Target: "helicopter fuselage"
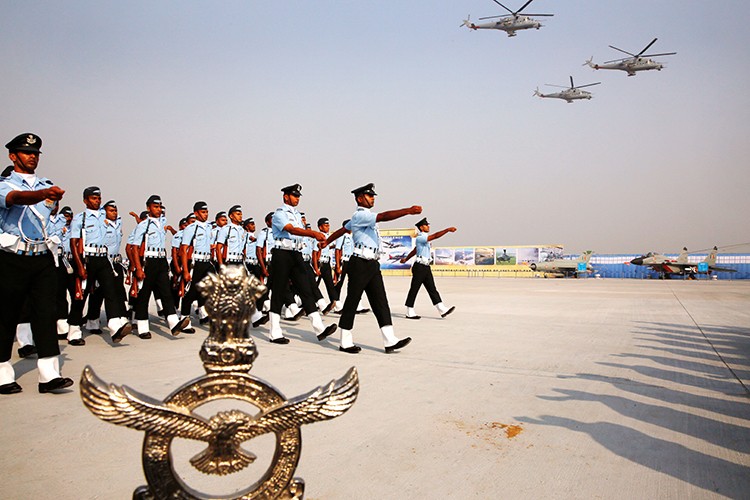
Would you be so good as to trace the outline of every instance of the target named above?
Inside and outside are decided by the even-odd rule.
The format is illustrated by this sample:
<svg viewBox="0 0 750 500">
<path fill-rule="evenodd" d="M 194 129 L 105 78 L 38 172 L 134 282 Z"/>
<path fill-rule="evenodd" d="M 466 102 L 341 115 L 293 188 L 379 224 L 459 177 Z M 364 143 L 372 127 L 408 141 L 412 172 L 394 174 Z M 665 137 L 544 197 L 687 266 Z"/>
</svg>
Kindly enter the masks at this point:
<svg viewBox="0 0 750 500">
<path fill-rule="evenodd" d="M 627 72 L 628 76 L 635 76 L 636 72 L 640 71 L 655 70 L 660 70 L 665 66 L 661 63 L 659 63 L 649 58 L 631 58 L 619 62 L 608 64 L 590 64 L 595 69 L 602 69 L 621 70 Z"/>
<path fill-rule="evenodd" d="M 564 100 L 570 103 L 574 100 L 582 100 L 584 99 L 589 100 L 592 98 L 592 94 L 590 92 L 581 90 L 576 88 L 568 89 L 560 92 L 552 93 L 547 94 L 537 93 L 538 96 L 544 98 L 556 98 Z"/>
<path fill-rule="evenodd" d="M 476 23 L 469 23 L 468 27 L 473 30 L 482 29 L 495 29 L 505 31 L 510 36 L 515 36 L 517 30 L 534 29 L 538 29 L 542 27 L 542 25 L 539 21 L 527 16 L 518 16 L 514 18 L 512 17 L 505 18 L 499 21 L 475 24 Z"/>
</svg>

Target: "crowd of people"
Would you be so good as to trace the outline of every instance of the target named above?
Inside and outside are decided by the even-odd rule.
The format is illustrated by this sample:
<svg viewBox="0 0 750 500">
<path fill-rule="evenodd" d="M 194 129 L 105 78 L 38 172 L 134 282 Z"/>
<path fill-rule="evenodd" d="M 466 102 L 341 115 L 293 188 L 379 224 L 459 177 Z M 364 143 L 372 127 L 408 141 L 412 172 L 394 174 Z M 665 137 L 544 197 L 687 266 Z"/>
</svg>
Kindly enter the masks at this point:
<svg viewBox="0 0 750 500">
<path fill-rule="evenodd" d="M 42 141 L 36 134 L 25 133 L 6 143 L 12 163 L 0 177 L 0 302 L 4 304 L 0 317 L 0 395 L 22 392 L 10 360 L 15 339 L 20 357 L 38 356 L 39 393 L 56 393 L 74 383 L 60 374 L 59 341 L 66 341 L 69 346 L 85 346 L 84 332 L 104 334 L 100 318 L 103 304 L 111 341 L 116 344 L 132 333 L 145 340 L 151 338 L 149 315 L 151 297 L 172 335 L 195 333 L 194 319 L 201 325 L 209 322 L 205 301 L 195 285 L 220 266 L 242 266 L 266 285 L 268 291 L 258 300 L 251 320 L 253 329 L 268 323 L 268 341 L 278 344 L 290 343 L 281 326 L 281 319 L 296 321 L 306 315 L 319 342 L 340 330 L 340 351 L 354 355 L 362 349 L 354 343 L 352 331 L 356 314 L 370 311 L 361 304 L 364 293 L 378 322 L 386 354 L 406 347 L 412 339 L 396 337 L 379 263 L 380 245 L 378 223 L 422 213 L 422 206 L 374 212 L 376 195 L 372 182 L 352 190 L 357 207 L 353 215 L 332 232 L 329 218 L 319 218 L 314 230 L 298 209 L 303 187 L 295 184 L 282 188 L 282 206 L 267 215 L 259 232 L 253 218 L 244 218 L 242 206 L 235 205 L 209 219 L 209 207 L 205 201 L 196 201 L 192 212 L 180 220 L 177 230 L 168 224 L 161 196 L 151 194 L 142 213 L 129 212 L 138 222 L 122 249 L 122 221 L 115 200 L 102 203 L 102 190 L 94 185 L 83 190 L 84 210 L 75 214 L 69 206 L 60 206 L 65 191 L 37 173 Z M 417 223 L 416 247 L 402 262 L 416 256 L 411 287 L 406 300 L 407 319 L 419 319 L 414 307 L 417 292 L 423 284 L 442 318 L 455 310 L 442 302 L 431 273 L 430 241 L 456 230 L 453 226 L 429 235 L 430 225 L 425 217 Z M 339 322 L 326 325 L 323 317 L 332 312 L 340 314 Z M 348 282 L 344 303 L 340 300 L 345 278 Z M 319 289 L 322 280 L 327 297 Z"/>
</svg>

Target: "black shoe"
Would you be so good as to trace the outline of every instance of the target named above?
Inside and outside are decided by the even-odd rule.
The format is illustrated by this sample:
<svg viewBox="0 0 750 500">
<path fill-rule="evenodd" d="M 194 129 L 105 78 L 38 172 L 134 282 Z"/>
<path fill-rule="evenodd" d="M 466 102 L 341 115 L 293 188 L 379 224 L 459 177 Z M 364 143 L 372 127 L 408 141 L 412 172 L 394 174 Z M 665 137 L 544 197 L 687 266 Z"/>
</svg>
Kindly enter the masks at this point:
<svg viewBox="0 0 750 500">
<path fill-rule="evenodd" d="M 122 326 L 112 335 L 112 339 L 113 343 L 120 343 L 125 336 L 129 335 L 132 331 L 133 327 L 131 323 L 127 322 Z"/>
<path fill-rule="evenodd" d="M 69 387 L 73 385 L 73 380 L 69 378 L 58 377 L 50 381 L 43 383 L 39 383 L 38 386 L 39 393 L 47 393 L 52 392 Z"/>
<path fill-rule="evenodd" d="M 271 339 L 269 340 L 271 343 L 280 344 L 287 344 L 291 341 L 289 339 L 285 337 L 280 337 L 282 338 Z"/>
<path fill-rule="evenodd" d="M 190 318 L 188 317 L 184 317 L 171 329 L 171 333 L 175 336 L 182 332 L 187 326 L 190 322 Z"/>
<path fill-rule="evenodd" d="M 410 343 L 412 339 L 410 337 L 406 337 L 395 344 L 391 346 L 386 346 L 385 349 L 385 353 L 389 354 L 394 352 L 395 351 L 404 347 Z"/>
<path fill-rule="evenodd" d="M 351 354 L 356 354 L 360 352 L 361 351 L 361 347 L 355 345 L 350 347 L 344 348 L 340 346 L 338 351 L 345 352 Z"/>
<path fill-rule="evenodd" d="M 332 324 L 325 328 L 325 329 L 322 333 L 318 334 L 317 337 L 318 341 L 321 341 L 325 339 L 331 335 L 335 332 L 337 328 L 337 324 Z"/>
<path fill-rule="evenodd" d="M 163 309 L 161 310 L 157 310 L 157 315 L 161 317 L 165 317 L 164 315 L 164 311 Z"/>
<path fill-rule="evenodd" d="M 205 317 L 207 318 L 203 318 L 199 319 L 199 323 L 202 325 L 208 324 L 210 321 L 210 317 Z"/>
<path fill-rule="evenodd" d="M 88 332 L 94 334 L 100 335 L 103 333 L 102 329 L 98 328 L 94 329 L 90 329 L 92 330 L 87 329 Z"/>
<path fill-rule="evenodd" d="M 190 334 L 194 334 L 195 333 L 195 329 L 191 327 L 190 328 L 186 328 L 182 330 L 182 333 Z"/>
<path fill-rule="evenodd" d="M 331 311 L 335 306 L 335 301 L 331 301 L 323 310 L 321 313 L 322 315 L 326 315 L 331 312 Z"/>
<path fill-rule="evenodd" d="M 150 332 L 147 332 L 143 333 L 139 333 L 138 336 L 141 339 L 151 339 L 152 337 L 151 333 Z"/>
<path fill-rule="evenodd" d="M 365 308 L 356 311 L 356 314 L 365 314 L 370 312 L 370 310 L 369 308 Z"/>
<path fill-rule="evenodd" d="M 58 333 L 57 336 L 58 340 L 66 340 L 67 338 L 67 333 Z"/>
<path fill-rule="evenodd" d="M 265 324 L 269 321 L 269 316 L 268 314 L 264 314 L 261 318 L 251 324 L 253 328 L 257 328 Z"/>
<path fill-rule="evenodd" d="M 71 339 L 67 341 L 68 345 L 75 346 L 82 346 L 86 343 L 84 339 L 80 338 L 76 339 Z"/>
<path fill-rule="evenodd" d="M 37 354 L 37 349 L 35 345 L 28 344 L 30 345 L 25 345 L 18 349 L 18 353 L 21 358 L 26 358 L 35 354 Z M 66 334 L 63 338 L 67 338 Z"/>
<path fill-rule="evenodd" d="M 301 309 L 300 311 L 291 318 L 290 317 L 289 321 L 298 321 L 305 313 L 304 309 Z"/>
<path fill-rule="evenodd" d="M 455 306 L 451 306 L 446 312 L 441 314 L 441 317 L 444 318 L 453 312 L 454 312 L 455 308 Z"/>
<path fill-rule="evenodd" d="M 408 319 L 417 320 L 421 319 L 421 316 L 417 315 L 413 316 L 406 315 L 405 318 Z"/>
<path fill-rule="evenodd" d="M 17 393 L 22 392 L 22 388 L 16 381 L 6 384 L 0 385 L 0 394 L 7 395 L 13 394 Z"/>
</svg>

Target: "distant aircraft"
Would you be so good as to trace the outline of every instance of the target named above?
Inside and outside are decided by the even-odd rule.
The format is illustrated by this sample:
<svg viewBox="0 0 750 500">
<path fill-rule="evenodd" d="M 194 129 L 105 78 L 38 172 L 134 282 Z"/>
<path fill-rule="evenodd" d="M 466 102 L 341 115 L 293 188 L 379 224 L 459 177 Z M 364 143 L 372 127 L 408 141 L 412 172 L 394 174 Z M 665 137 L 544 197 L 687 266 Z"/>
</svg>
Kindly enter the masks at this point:
<svg viewBox="0 0 750 500">
<path fill-rule="evenodd" d="M 661 254 L 654 252 L 649 252 L 639 257 L 633 259 L 629 262 L 630 264 L 647 266 L 660 274 L 660 278 L 665 279 L 669 279 L 673 275 L 687 276 L 694 279 L 696 274 L 711 274 L 711 272 L 736 272 L 736 269 L 716 267 L 716 260 L 718 249 L 716 245 L 702 262 L 708 264 L 708 272 L 703 272 L 698 270 L 698 263 L 688 263 L 688 249 L 684 247 L 682 253 L 675 259 L 671 259 Z"/>
<path fill-rule="evenodd" d="M 562 277 L 573 276 L 577 277 L 579 273 L 590 273 L 594 270 L 589 263 L 591 257 L 593 253 L 591 250 L 584 252 L 577 260 L 563 259 L 557 259 L 545 262 L 531 263 L 530 268 L 534 271 L 544 272 L 545 273 L 554 277 Z M 578 263 L 585 263 L 586 271 L 578 271 Z"/>
<path fill-rule="evenodd" d="M 509 37 L 516 37 L 516 31 L 528 29 L 539 29 L 544 25 L 530 16 L 545 16 L 550 17 L 554 14 L 535 14 L 521 15 L 521 12 L 534 0 L 528 0 L 518 11 L 513 11 L 501 3 L 497 0 L 492 0 L 497 4 L 510 13 L 508 14 L 480 18 L 480 20 L 493 19 L 499 18 L 501 20 L 477 24 L 471 22 L 469 18 L 463 21 L 461 25 L 473 30 L 482 29 L 496 29 L 506 32 Z"/>
<path fill-rule="evenodd" d="M 543 98 L 555 98 L 564 100 L 568 103 L 571 103 L 575 100 L 590 100 L 592 97 L 592 93 L 579 89 L 600 84 L 602 82 L 597 82 L 584 85 L 575 86 L 573 82 L 572 76 L 570 76 L 570 87 L 565 87 L 557 85 L 547 84 L 545 85 L 566 89 L 562 91 L 545 94 L 540 92 L 538 88 L 535 90 L 534 95 Z"/>
<path fill-rule="evenodd" d="M 596 70 L 602 69 L 621 70 L 626 72 L 630 76 L 635 76 L 636 72 L 650 70 L 660 70 L 665 66 L 661 63 L 654 61 L 651 57 L 674 55 L 677 53 L 673 52 L 654 54 L 643 54 L 658 40 L 655 37 L 642 51 L 637 54 L 633 54 L 618 48 L 611 45 L 609 47 L 623 53 L 628 54 L 629 57 L 609 61 L 599 64 L 593 63 L 593 57 L 583 63 Z"/>
</svg>

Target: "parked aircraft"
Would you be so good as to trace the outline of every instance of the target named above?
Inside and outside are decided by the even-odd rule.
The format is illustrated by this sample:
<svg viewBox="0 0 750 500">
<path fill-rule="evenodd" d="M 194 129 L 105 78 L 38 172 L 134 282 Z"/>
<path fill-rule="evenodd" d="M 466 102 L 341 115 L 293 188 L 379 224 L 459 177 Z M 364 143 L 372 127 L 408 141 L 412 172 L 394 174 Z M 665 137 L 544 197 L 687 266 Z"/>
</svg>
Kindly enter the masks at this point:
<svg viewBox="0 0 750 500">
<path fill-rule="evenodd" d="M 671 259 L 661 254 L 654 252 L 649 252 L 639 257 L 633 259 L 629 262 L 630 264 L 647 266 L 660 274 L 660 278 L 665 279 L 669 279 L 673 275 L 687 276 L 694 279 L 696 274 L 710 274 L 713 272 L 736 272 L 736 269 L 727 268 L 723 268 L 716 266 L 716 259 L 718 252 L 716 245 L 702 262 L 707 264 L 707 271 L 699 271 L 699 263 L 688 263 L 688 249 L 684 247 L 681 254 L 675 259 Z"/>
<path fill-rule="evenodd" d="M 593 253 L 591 250 L 584 252 L 577 260 L 563 259 L 557 259 L 545 262 L 531 263 L 530 267 L 532 271 L 545 272 L 545 276 L 560 277 L 574 276 L 577 277 L 579 273 L 590 273 L 594 271 L 589 262 Z M 586 271 L 578 271 L 578 267 L 579 263 L 585 263 Z"/>
</svg>

